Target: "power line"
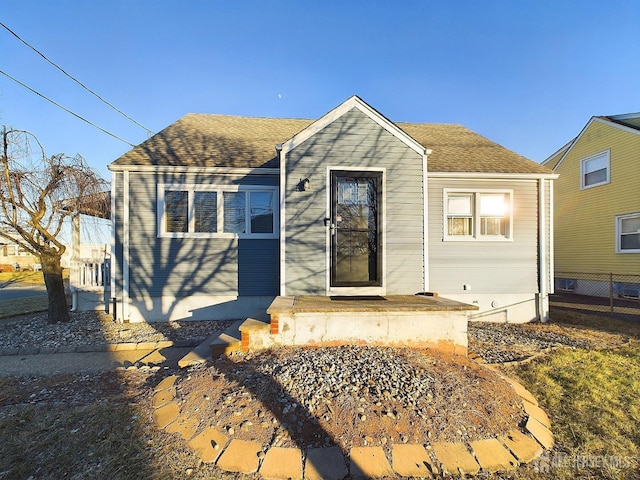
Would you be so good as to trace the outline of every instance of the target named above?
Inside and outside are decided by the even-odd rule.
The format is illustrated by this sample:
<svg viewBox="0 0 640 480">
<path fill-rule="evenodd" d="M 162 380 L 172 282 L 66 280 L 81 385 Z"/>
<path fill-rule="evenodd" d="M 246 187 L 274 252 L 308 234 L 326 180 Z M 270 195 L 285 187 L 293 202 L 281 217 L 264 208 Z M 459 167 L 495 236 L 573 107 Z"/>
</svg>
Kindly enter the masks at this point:
<svg viewBox="0 0 640 480">
<path fill-rule="evenodd" d="M 138 126 L 142 128 L 153 136 L 154 132 L 142 125 L 109 102 L 75 78 L 54 62 L 45 56 L 44 54 L 28 43 L 12 30 L 0 21 L 0 25 L 8 31 L 20 41 L 39 55 L 45 60 L 83 88 L 101 101 L 120 114 Z"/>
<path fill-rule="evenodd" d="M 81 120 L 105 133 L 110 136 L 127 144 L 132 147 L 136 147 L 133 144 L 95 124 L 83 117 L 68 109 L 42 94 L 8 74 L 0 69 L 0 73 L 37 95 L 70 114 Z"/>
</svg>

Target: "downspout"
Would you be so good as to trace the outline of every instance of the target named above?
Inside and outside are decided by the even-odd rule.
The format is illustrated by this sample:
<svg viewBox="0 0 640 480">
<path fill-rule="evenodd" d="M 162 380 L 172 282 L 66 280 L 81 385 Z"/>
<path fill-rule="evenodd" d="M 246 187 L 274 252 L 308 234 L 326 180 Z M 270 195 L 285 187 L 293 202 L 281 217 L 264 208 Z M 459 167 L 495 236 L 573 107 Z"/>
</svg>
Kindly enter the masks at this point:
<svg viewBox="0 0 640 480">
<path fill-rule="evenodd" d="M 129 282 L 130 280 L 129 273 L 129 207 L 129 171 L 126 169 L 123 173 L 123 252 L 123 264 L 122 268 L 123 274 L 122 314 L 122 321 L 124 322 L 129 320 L 129 291 L 130 287 Z"/>
<path fill-rule="evenodd" d="M 555 293 L 555 259 L 554 250 L 555 248 L 554 241 L 554 185 L 553 180 L 549 180 L 549 292 L 549 296 Z"/>
<path fill-rule="evenodd" d="M 548 321 L 548 312 L 545 306 L 545 300 L 548 294 L 547 290 L 548 280 L 546 261 L 547 257 L 546 252 L 546 228 L 545 199 L 545 179 L 539 178 L 539 217 L 538 221 L 539 225 L 538 229 L 539 233 L 538 249 L 539 267 L 539 285 L 538 312 L 540 321 L 544 322 Z"/>
<path fill-rule="evenodd" d="M 278 155 L 280 171 L 279 176 L 279 202 L 279 238 L 280 260 L 280 296 L 286 296 L 285 258 L 286 229 L 285 222 L 285 196 L 286 180 L 285 161 L 286 155 L 282 150 L 282 144 L 277 144 L 275 147 Z"/>
<path fill-rule="evenodd" d="M 75 313 L 78 309 L 78 289 L 80 285 L 79 270 L 80 248 L 80 214 L 76 213 L 72 218 L 71 224 L 72 226 L 72 250 L 70 274 L 70 287 L 72 295 L 72 304 L 71 311 Z"/>
<path fill-rule="evenodd" d="M 109 270 L 110 277 L 109 281 L 110 285 L 110 294 L 106 301 L 105 309 L 108 313 L 110 304 L 113 308 L 112 317 L 114 321 L 118 318 L 115 310 L 116 286 L 116 266 L 114 261 L 116 257 L 116 186 L 117 172 L 113 171 L 111 173 L 111 196 L 110 200 L 111 204 L 111 250 Z"/>
<path fill-rule="evenodd" d="M 427 170 L 428 166 L 428 156 L 432 153 L 432 149 L 425 149 L 425 150 L 422 156 L 422 166 L 423 176 L 422 180 L 423 184 L 423 266 L 424 270 L 423 287 L 423 292 L 429 292 L 429 266 L 428 245 L 429 241 L 428 222 L 428 174 Z"/>
</svg>

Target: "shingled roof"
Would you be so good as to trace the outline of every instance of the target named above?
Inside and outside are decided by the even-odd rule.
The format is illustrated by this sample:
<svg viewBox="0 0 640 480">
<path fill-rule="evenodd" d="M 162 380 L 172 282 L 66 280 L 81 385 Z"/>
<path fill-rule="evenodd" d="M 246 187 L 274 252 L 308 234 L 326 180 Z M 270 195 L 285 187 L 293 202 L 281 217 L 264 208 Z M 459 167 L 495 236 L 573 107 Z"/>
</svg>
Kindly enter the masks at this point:
<svg viewBox="0 0 640 480">
<path fill-rule="evenodd" d="M 275 145 L 283 143 L 313 123 L 313 120 L 264 118 L 203 114 L 188 114 L 117 159 L 112 165 L 119 166 L 176 166 L 254 168 L 279 168 Z M 493 173 L 550 174 L 552 171 L 505 148 L 460 125 L 444 124 L 419 124 L 397 123 L 399 127 L 425 147 L 433 150 L 429 156 L 428 169 L 432 172 L 474 172 Z"/>
</svg>

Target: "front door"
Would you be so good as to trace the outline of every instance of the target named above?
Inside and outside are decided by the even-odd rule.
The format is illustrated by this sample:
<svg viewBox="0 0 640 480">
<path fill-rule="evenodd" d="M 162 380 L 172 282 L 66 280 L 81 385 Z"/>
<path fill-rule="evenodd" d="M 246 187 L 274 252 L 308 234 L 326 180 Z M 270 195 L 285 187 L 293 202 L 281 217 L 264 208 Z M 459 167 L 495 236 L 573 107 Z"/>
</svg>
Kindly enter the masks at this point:
<svg viewBox="0 0 640 480">
<path fill-rule="evenodd" d="M 331 171 L 331 287 L 356 287 L 381 286 L 382 282 L 381 221 L 381 202 L 382 172 L 348 171 Z"/>
</svg>

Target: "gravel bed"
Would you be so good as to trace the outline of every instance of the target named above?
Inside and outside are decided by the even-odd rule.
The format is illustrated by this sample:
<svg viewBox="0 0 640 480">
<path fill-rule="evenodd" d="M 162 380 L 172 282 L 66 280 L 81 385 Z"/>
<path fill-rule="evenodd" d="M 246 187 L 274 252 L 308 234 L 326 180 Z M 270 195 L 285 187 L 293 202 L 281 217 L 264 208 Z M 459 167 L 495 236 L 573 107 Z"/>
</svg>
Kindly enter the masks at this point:
<svg viewBox="0 0 640 480">
<path fill-rule="evenodd" d="M 514 324 L 479 322 L 469 322 L 468 327 L 468 333 L 469 351 L 480 357 L 487 363 L 502 363 L 522 360 L 540 351 L 555 347 L 590 348 L 591 342 L 539 328 L 543 324 Z"/>
<path fill-rule="evenodd" d="M 426 362 L 428 357 L 416 353 L 410 350 L 400 350 L 391 348 L 358 346 L 344 346 L 319 349 L 297 350 L 295 355 L 274 357 L 265 355 L 255 357 L 254 367 L 257 372 L 246 379 L 250 382 L 259 382 L 266 376 L 273 378 L 285 389 L 289 396 L 297 399 L 310 413 L 325 399 L 335 399 L 342 395 L 358 394 L 362 398 L 367 397 L 367 402 L 380 406 L 391 398 L 405 407 L 413 407 L 418 412 L 426 411 L 428 401 L 432 398 L 434 378 L 420 364 Z M 384 376 L 379 375 L 384 370 Z"/>
<path fill-rule="evenodd" d="M 48 324 L 46 312 L 0 320 L 0 349 L 36 347 L 53 349 L 68 346 L 112 344 L 169 341 L 202 341 L 214 332 L 227 328 L 233 322 L 229 321 L 181 321 L 165 323 L 131 323 L 125 324 L 113 322 L 110 316 L 102 312 L 71 312 L 71 319 L 68 323 Z"/>
<path fill-rule="evenodd" d="M 376 346 L 351 345 L 324 347 L 286 347 L 227 358 L 221 357 L 193 368 L 175 384 L 181 415 L 194 419 L 200 432 L 209 427 L 216 428 L 232 438 L 278 447 L 323 447 L 337 445 L 345 451 L 355 446 L 379 445 L 390 454 L 391 444 L 445 441 L 469 441 L 505 434 L 520 423 L 525 415 L 521 402 L 511 387 L 495 373 L 464 357 L 417 350 Z"/>
</svg>

